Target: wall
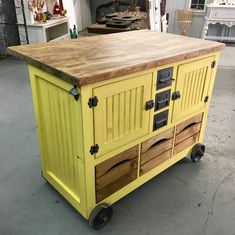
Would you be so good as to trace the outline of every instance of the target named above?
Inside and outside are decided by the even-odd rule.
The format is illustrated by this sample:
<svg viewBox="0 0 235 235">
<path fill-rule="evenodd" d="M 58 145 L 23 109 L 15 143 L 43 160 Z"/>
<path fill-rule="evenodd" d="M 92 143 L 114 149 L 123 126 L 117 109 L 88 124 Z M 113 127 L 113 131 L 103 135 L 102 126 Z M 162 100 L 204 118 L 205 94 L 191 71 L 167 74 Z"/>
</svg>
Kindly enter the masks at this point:
<svg viewBox="0 0 235 235">
<path fill-rule="evenodd" d="M 0 57 L 7 54 L 7 47 L 10 46 L 18 45 L 20 43 L 19 38 L 18 28 L 16 24 L 17 20 L 16 19 L 15 7 L 14 0 L 10 0 L 4 1 L 0 0 Z"/>
<path fill-rule="evenodd" d="M 167 10 L 169 13 L 169 21 L 168 32 L 171 33 L 180 34 L 180 30 L 176 22 L 176 9 L 184 8 L 188 8 L 189 4 L 188 0 L 167 0 Z M 204 22 L 205 14 L 205 12 L 197 12 L 199 13 L 194 13 L 193 21 L 191 26 L 190 27 L 188 32 L 188 36 L 197 37 L 199 38 L 201 35 L 202 30 Z"/>
</svg>

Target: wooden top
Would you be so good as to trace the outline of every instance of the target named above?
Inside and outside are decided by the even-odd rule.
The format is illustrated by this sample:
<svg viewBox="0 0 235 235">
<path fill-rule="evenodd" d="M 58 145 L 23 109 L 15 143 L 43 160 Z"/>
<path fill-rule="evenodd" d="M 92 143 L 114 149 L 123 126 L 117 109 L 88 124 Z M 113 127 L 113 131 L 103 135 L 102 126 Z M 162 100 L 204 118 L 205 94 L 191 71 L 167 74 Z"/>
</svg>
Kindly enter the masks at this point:
<svg viewBox="0 0 235 235">
<path fill-rule="evenodd" d="M 183 60 L 221 50 L 225 47 L 225 44 L 182 36 L 165 33 L 159 33 L 148 30 L 140 30 L 128 32 L 80 38 L 76 40 L 53 42 L 11 47 L 8 48 L 9 53 L 25 60 L 30 64 L 40 68 L 45 71 L 55 75 L 79 87 L 120 76 L 132 73 Z"/>
</svg>

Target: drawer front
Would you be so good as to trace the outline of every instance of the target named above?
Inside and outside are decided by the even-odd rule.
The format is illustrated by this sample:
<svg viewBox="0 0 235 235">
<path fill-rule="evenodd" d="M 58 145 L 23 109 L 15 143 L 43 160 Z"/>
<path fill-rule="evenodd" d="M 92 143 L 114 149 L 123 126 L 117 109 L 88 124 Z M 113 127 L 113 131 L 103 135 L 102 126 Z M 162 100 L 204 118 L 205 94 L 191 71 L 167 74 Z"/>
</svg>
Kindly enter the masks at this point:
<svg viewBox="0 0 235 235">
<path fill-rule="evenodd" d="M 162 127 L 167 125 L 168 123 L 168 118 L 169 110 L 165 110 L 167 111 L 164 111 L 160 113 L 154 115 L 153 127 L 153 131 L 160 129 Z"/>
<path fill-rule="evenodd" d="M 101 163 L 96 166 L 96 197 L 97 203 L 115 192 L 131 182 L 132 181 L 137 178 L 138 150 L 138 146 L 134 146 L 134 147 L 123 152 L 117 155 L 106 161 Z"/>
<path fill-rule="evenodd" d="M 202 113 L 201 113 L 183 122 L 176 126 L 176 134 L 175 141 L 174 154 L 176 154 L 180 152 L 197 142 L 199 137 L 201 127 L 201 123 L 203 115 Z"/>
<path fill-rule="evenodd" d="M 141 174 L 147 172 L 147 169 L 152 169 L 157 166 L 165 160 L 169 159 L 171 155 L 171 151 L 173 146 L 173 142 L 174 128 L 172 128 L 166 131 L 147 140 L 141 144 L 141 154 L 140 158 L 141 170 Z"/>
<path fill-rule="evenodd" d="M 157 111 L 164 108 L 169 106 L 170 102 L 171 90 L 169 90 L 156 94 L 155 99 L 155 111 Z"/>
<path fill-rule="evenodd" d="M 181 132 L 190 125 L 194 124 L 201 123 L 203 114 L 201 114 L 203 113 L 199 114 L 191 118 L 190 118 L 183 122 L 177 125 L 176 130 L 176 134 L 179 134 Z"/>
<path fill-rule="evenodd" d="M 196 134 L 187 139 L 176 145 L 175 144 L 174 150 L 174 154 L 176 154 L 184 150 L 192 145 L 193 145 L 198 141 L 199 137 L 199 133 Z"/>
<path fill-rule="evenodd" d="M 171 86 L 172 82 L 173 72 L 173 67 L 168 68 L 164 69 L 158 71 L 157 73 L 157 77 L 156 90 L 158 90 L 166 87 Z"/>
<path fill-rule="evenodd" d="M 171 149 L 161 154 L 149 161 L 142 165 L 140 169 L 140 174 L 142 175 L 146 173 L 154 168 L 158 166 L 167 160 L 170 159 L 172 151 L 171 150 Z"/>
</svg>

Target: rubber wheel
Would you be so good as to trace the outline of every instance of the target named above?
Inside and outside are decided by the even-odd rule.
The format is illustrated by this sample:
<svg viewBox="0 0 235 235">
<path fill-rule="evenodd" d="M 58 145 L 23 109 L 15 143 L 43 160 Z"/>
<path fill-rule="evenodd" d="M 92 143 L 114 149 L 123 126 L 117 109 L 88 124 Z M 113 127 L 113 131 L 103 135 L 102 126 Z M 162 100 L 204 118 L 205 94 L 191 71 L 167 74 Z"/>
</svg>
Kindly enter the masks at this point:
<svg viewBox="0 0 235 235">
<path fill-rule="evenodd" d="M 205 145 L 198 143 L 200 144 L 197 144 L 193 147 L 191 155 L 191 159 L 194 163 L 195 162 L 199 160 L 204 156 L 205 150 Z"/>
<path fill-rule="evenodd" d="M 111 219 L 112 215 L 113 215 L 113 211 L 111 207 L 107 204 L 106 203 L 102 203 L 95 207 L 93 211 L 91 213 L 89 217 L 89 225 L 95 229 L 97 230 L 102 228 L 108 224 Z"/>
</svg>

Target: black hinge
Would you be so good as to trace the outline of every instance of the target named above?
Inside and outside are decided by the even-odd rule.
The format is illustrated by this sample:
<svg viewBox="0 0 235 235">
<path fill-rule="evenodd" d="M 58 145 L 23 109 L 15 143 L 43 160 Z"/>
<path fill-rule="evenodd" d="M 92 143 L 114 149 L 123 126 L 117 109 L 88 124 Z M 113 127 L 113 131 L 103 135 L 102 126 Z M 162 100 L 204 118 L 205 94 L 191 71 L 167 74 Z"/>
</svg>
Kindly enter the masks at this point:
<svg viewBox="0 0 235 235">
<path fill-rule="evenodd" d="M 98 143 L 97 145 L 96 143 L 95 145 L 91 146 L 90 151 L 91 155 L 95 155 L 93 154 L 98 153 L 99 147 Z"/>
<path fill-rule="evenodd" d="M 172 95 L 172 99 L 173 101 L 179 99 L 181 96 L 180 91 L 175 91 L 177 92 L 173 92 Z"/>
<path fill-rule="evenodd" d="M 72 96 L 73 94 L 74 99 L 77 101 L 79 98 L 79 93 L 76 86 L 73 87 L 75 88 L 72 88 L 69 92 Z"/>
<path fill-rule="evenodd" d="M 98 98 L 95 96 L 90 98 L 89 99 L 88 104 L 89 108 L 92 108 L 97 106 L 98 102 Z"/>
<path fill-rule="evenodd" d="M 209 99 L 209 96 L 207 96 L 204 98 L 204 102 L 207 103 Z"/>
<path fill-rule="evenodd" d="M 145 109 L 146 111 L 152 109 L 154 107 L 154 103 L 153 100 L 149 100 L 151 101 L 147 101 L 146 104 Z"/>
<path fill-rule="evenodd" d="M 216 61 L 214 60 L 211 64 L 211 68 L 214 68 L 216 65 Z"/>
</svg>

